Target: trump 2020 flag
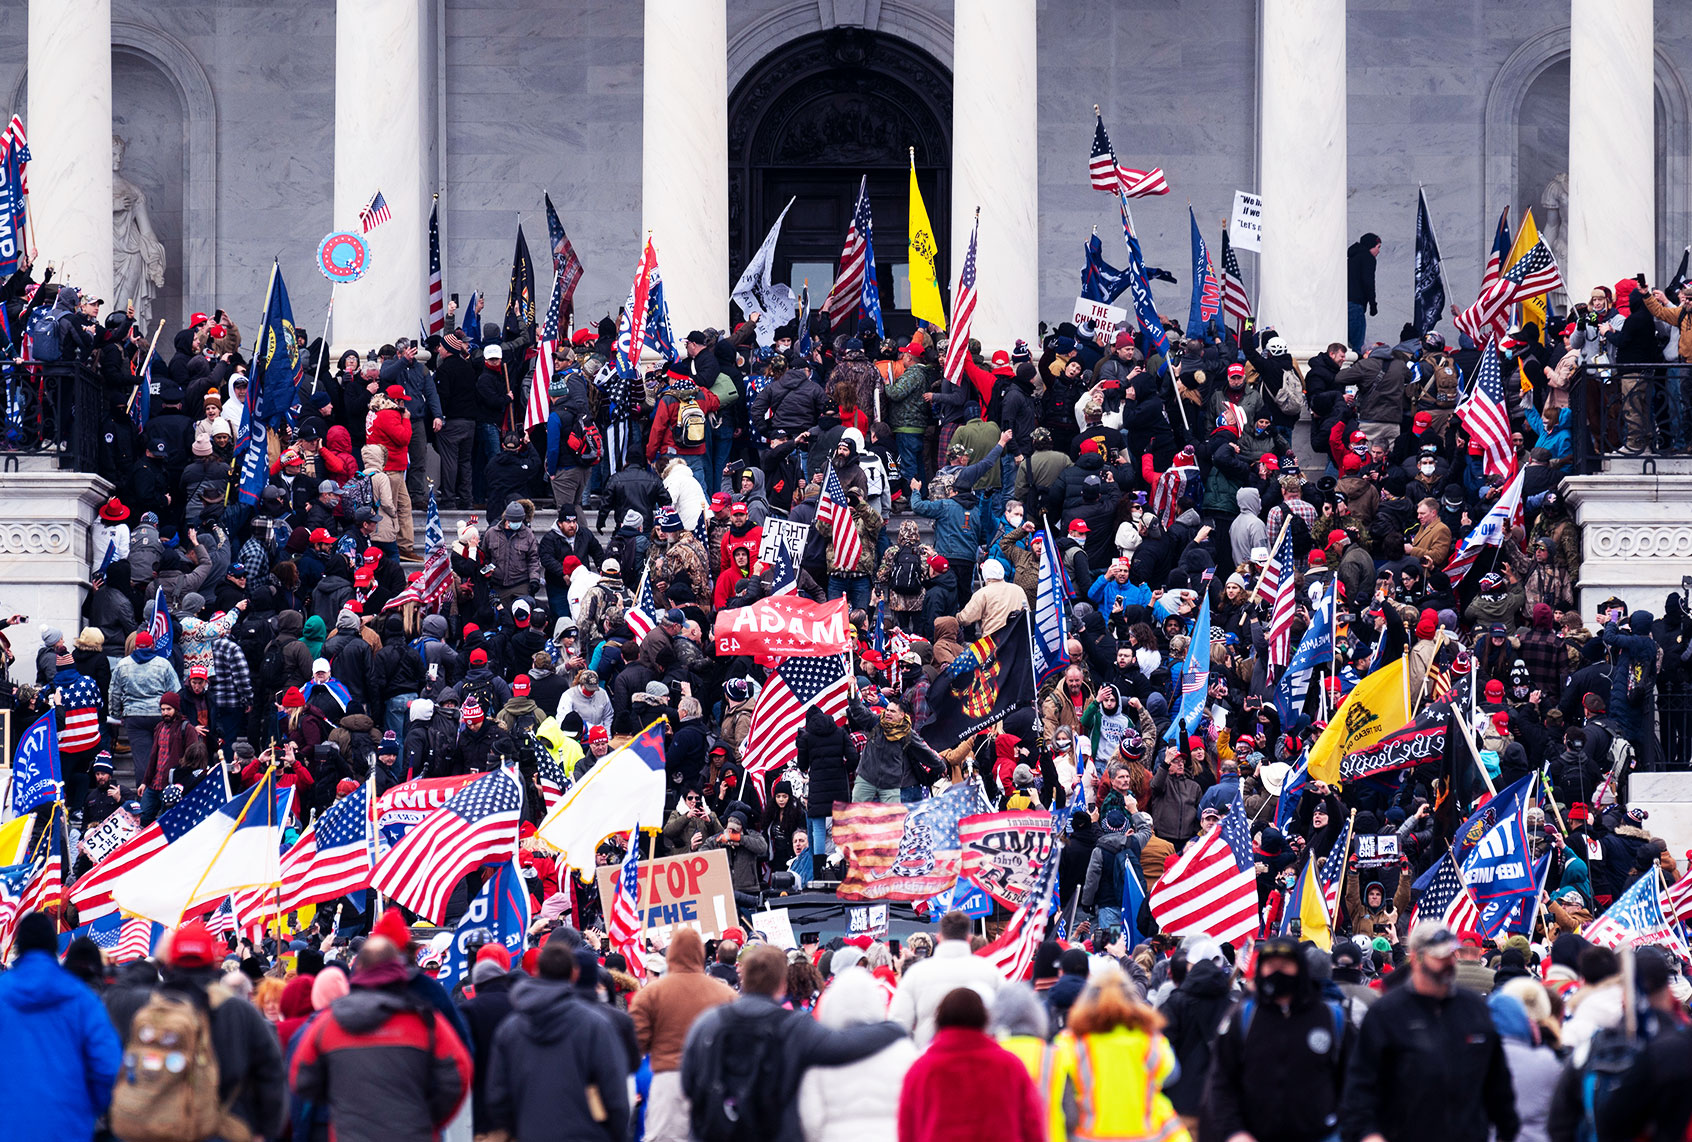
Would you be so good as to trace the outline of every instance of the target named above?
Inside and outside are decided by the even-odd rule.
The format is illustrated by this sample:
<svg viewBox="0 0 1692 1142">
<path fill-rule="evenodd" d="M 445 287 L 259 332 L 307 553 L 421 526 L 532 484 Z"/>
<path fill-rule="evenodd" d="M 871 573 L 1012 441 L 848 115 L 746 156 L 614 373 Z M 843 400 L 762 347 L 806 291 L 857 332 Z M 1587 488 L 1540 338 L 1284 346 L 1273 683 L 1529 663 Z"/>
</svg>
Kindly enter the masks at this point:
<svg viewBox="0 0 1692 1142">
<path fill-rule="evenodd" d="M 1492 938 L 1502 931 L 1525 897 L 1537 892 L 1525 820 L 1526 811 L 1533 802 L 1532 793 L 1538 774 L 1534 773 L 1498 797 L 1495 822 L 1482 836 L 1462 864 L 1462 879 L 1474 897 L 1480 912 L 1478 927 L 1484 937 Z"/>
<path fill-rule="evenodd" d="M 1040 556 L 1039 584 L 1036 595 L 1033 633 L 1035 656 L 1036 684 L 1041 684 L 1068 665 L 1066 602 L 1067 594 L 1063 566 L 1049 522 L 1043 533 L 1037 537 Z"/>
<path fill-rule="evenodd" d="M 731 292 L 731 298 L 749 318 L 754 313 L 759 314 L 757 326 L 759 343 L 767 345 L 774 342 L 776 328 L 794 319 L 797 312 L 796 298 L 786 283 L 772 283 L 771 277 L 774 264 L 774 254 L 783 221 L 797 198 L 790 198 Z"/>
<path fill-rule="evenodd" d="M 1275 686 L 1275 701 L 1284 726 L 1294 721 L 1307 700 L 1310 681 L 1317 665 L 1328 662 L 1333 654 L 1333 603 L 1337 593 L 1329 591 L 1323 603 L 1316 607 L 1310 622 L 1297 648 Z"/>
<path fill-rule="evenodd" d="M 1104 259 L 1101 242 L 1096 232 L 1090 236 L 1084 248 L 1084 265 L 1082 273 L 1080 297 L 1110 304 L 1129 288 L 1130 282 L 1127 272 L 1109 265 Z"/>
<path fill-rule="evenodd" d="M 468 940 L 473 932 L 481 931 L 493 935 L 492 943 L 498 943 L 505 948 L 514 964 L 523 956 L 531 913 L 530 897 L 516 862 L 512 860 L 500 864 L 486 880 L 457 926 L 438 980 L 449 993 L 459 984 L 470 982 L 473 965 L 467 947 Z"/>
<path fill-rule="evenodd" d="M 60 798 L 63 788 L 55 713 L 50 710 L 29 727 L 19 745 L 14 762 L 12 778 L 13 814 L 21 815 Z"/>
<path fill-rule="evenodd" d="M 1443 315 L 1447 300 L 1440 253 L 1431 223 L 1424 191 L 1419 189 L 1416 228 L 1413 326 L 1419 335 L 1434 328 Z"/>
<path fill-rule="evenodd" d="M 1209 334 L 1220 338 L 1223 331 L 1221 315 L 1221 283 L 1192 209 L 1189 205 L 1193 267 L 1193 284 L 1186 332 L 1188 337 L 1200 337 Z"/>
<path fill-rule="evenodd" d="M 1210 572 L 1206 572 L 1200 588 L 1202 600 L 1198 617 L 1193 629 L 1181 679 L 1181 702 L 1164 735 L 1164 741 L 1184 744 L 1184 735 L 1196 728 L 1205 714 L 1210 674 L 1211 624 L 1209 594 Z"/>
<path fill-rule="evenodd" d="M 274 775 L 267 775 L 263 781 L 227 801 L 222 807 L 140 865 L 118 878 L 111 890 L 120 910 L 175 927 L 194 909 L 218 902 L 233 891 L 277 884 L 280 880 L 281 825 Z"/>
<path fill-rule="evenodd" d="M 600 760 L 557 804 L 537 828 L 537 835 L 562 853 L 564 861 L 577 871 L 595 868 L 595 849 L 606 836 L 635 828 L 640 820 L 662 820 L 665 795 L 665 752 L 661 722 L 654 722 L 641 731 L 631 742 Z"/>
<path fill-rule="evenodd" d="M 297 342 L 288 292 L 278 264 L 274 264 L 264 318 L 255 347 L 252 378 L 253 420 L 275 427 L 285 421 L 296 400 L 296 390 L 303 366 L 303 360 Z"/>
</svg>

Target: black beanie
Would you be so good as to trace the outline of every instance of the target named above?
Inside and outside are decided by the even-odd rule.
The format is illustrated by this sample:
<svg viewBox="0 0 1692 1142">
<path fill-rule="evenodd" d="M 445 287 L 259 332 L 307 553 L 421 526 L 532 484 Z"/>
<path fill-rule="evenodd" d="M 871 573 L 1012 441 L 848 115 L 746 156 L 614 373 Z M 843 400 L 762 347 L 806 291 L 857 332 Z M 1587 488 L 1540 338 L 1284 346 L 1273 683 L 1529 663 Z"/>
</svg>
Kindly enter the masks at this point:
<svg viewBox="0 0 1692 1142">
<path fill-rule="evenodd" d="M 46 913 L 37 911 L 27 915 L 18 923 L 15 939 L 15 947 L 19 954 L 31 951 L 45 951 L 57 956 L 58 940 L 55 920 Z"/>
</svg>

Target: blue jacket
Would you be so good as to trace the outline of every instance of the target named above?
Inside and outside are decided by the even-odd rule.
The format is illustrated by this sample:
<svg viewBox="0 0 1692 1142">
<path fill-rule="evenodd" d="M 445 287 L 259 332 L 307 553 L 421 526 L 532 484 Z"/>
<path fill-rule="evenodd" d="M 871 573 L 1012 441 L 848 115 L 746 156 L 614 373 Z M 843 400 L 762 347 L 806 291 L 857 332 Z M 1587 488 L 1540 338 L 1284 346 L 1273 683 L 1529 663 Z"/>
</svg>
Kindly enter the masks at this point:
<svg viewBox="0 0 1692 1142">
<path fill-rule="evenodd" d="M 33 950 L 20 957 L 12 970 L 0 978 L 0 1038 L 13 1060 L 34 1059 L 45 1065 L 0 1067 L 0 1104 L 8 1107 L 7 1136 L 20 1139 L 90 1138 L 97 1118 L 108 1108 L 123 1049 L 110 1019 L 96 993 L 62 968 L 52 954 Z"/>
<path fill-rule="evenodd" d="M 1206 808 L 1214 808 L 1220 813 L 1225 813 L 1235 798 L 1240 795 L 1240 780 L 1238 774 L 1226 774 L 1221 777 L 1218 782 L 1205 791 L 1199 802 L 1199 810 L 1201 814 Z"/>
<path fill-rule="evenodd" d="M 1095 580 L 1087 596 L 1106 618 L 1112 614 L 1115 600 L 1120 597 L 1125 607 L 1134 605 L 1149 606 L 1152 602 L 1150 588 L 1130 582 L 1119 584 L 1107 576 L 1102 576 Z"/>
<path fill-rule="evenodd" d="M 976 558 L 977 545 L 969 534 L 967 514 L 964 509 L 955 499 L 925 500 L 917 489 L 911 488 L 911 506 L 914 513 L 935 519 L 934 545 L 936 552 L 950 561 L 961 559 L 973 564 Z"/>
</svg>

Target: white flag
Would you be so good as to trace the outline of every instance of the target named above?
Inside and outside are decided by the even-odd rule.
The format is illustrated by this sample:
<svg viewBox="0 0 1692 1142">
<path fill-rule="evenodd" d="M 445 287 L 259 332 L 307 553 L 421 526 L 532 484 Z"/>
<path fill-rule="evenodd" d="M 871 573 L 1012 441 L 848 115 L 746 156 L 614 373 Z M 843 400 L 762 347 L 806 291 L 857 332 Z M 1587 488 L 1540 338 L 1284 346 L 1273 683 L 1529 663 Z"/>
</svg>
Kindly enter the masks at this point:
<svg viewBox="0 0 1692 1142">
<path fill-rule="evenodd" d="M 761 315 L 758 322 L 758 337 L 761 344 L 772 345 L 777 327 L 794 320 L 798 313 L 797 299 L 788 284 L 771 282 L 774 251 L 782 224 L 795 199 L 790 199 L 731 292 L 731 298 L 748 317 L 755 312 Z"/>
</svg>

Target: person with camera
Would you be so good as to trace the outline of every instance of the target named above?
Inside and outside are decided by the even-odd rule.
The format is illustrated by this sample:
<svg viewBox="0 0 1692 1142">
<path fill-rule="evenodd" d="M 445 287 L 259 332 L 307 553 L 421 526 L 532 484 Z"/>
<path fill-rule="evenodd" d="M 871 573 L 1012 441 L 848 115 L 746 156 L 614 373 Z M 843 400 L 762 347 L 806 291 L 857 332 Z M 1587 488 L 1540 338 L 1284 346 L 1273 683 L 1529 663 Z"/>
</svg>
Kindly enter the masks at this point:
<svg viewBox="0 0 1692 1142">
<path fill-rule="evenodd" d="M 757 829 L 749 827 L 750 811 L 744 804 L 736 801 L 727 813 L 723 829 L 700 844 L 702 851 L 723 850 L 727 855 L 736 904 L 742 911 L 757 911 L 761 909 L 762 876 L 761 867 L 770 850 L 768 839 Z"/>
</svg>

